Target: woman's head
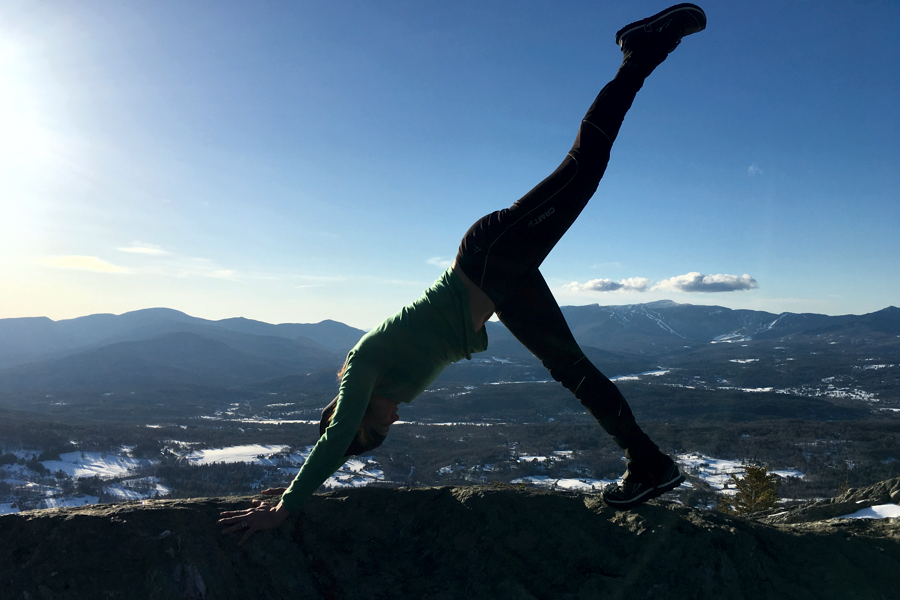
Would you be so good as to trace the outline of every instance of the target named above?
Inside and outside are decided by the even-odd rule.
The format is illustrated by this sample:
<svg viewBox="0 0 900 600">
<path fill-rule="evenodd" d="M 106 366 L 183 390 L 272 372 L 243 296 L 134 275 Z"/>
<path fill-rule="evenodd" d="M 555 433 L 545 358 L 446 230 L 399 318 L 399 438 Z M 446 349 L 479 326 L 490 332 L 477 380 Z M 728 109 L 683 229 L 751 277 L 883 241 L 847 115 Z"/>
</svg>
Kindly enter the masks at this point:
<svg viewBox="0 0 900 600">
<path fill-rule="evenodd" d="M 389 432 L 391 425 L 399 419 L 397 412 L 398 404 L 380 396 L 372 396 L 364 416 L 353 440 L 344 456 L 358 455 L 373 450 L 381 445 Z M 337 405 L 338 397 L 336 397 L 323 409 L 320 424 L 320 436 L 324 434 L 325 430 L 330 424 Z"/>
</svg>

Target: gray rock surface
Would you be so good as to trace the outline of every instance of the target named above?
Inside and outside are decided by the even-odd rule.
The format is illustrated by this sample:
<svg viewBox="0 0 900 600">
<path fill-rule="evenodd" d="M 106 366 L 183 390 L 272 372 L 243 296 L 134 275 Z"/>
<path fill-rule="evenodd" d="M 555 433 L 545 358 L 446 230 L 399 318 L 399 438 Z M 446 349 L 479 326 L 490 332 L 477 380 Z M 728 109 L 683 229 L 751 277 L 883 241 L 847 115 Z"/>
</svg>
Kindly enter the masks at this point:
<svg viewBox="0 0 900 600">
<path fill-rule="evenodd" d="M 811 520 L 812 507 L 799 507 L 784 514 L 805 515 L 802 519 L 764 515 L 749 520 L 658 501 L 625 512 L 606 508 L 597 496 L 497 487 L 448 487 L 416 489 L 363 488 L 315 495 L 304 512 L 277 531 L 257 533 L 241 548 L 235 536 L 221 536 L 215 522 L 219 512 L 249 505 L 250 497 L 151 501 L 36 511 L 0 517 L 0 598 L 35 600 L 102 598 L 120 599 L 397 598 L 446 600 L 458 598 L 563 599 L 629 598 L 705 598 L 900 599 L 900 520 Z M 893 480 L 835 498 L 828 507 L 892 496 L 900 481 Z"/>
</svg>

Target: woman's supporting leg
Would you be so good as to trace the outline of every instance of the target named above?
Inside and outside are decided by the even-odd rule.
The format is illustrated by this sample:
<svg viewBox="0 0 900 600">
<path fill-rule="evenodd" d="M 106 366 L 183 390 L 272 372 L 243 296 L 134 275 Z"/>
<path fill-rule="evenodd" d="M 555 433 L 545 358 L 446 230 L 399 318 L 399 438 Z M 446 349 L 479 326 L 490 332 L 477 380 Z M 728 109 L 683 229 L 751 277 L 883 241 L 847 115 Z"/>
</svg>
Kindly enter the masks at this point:
<svg viewBox="0 0 900 600">
<path fill-rule="evenodd" d="M 631 473 L 639 477 L 655 473 L 672 463 L 638 426 L 628 404 L 616 386 L 587 359 L 574 338 L 556 301 L 539 271 L 535 270 L 517 289 L 508 292 L 505 302 L 497 307 L 498 318 L 525 347 L 541 360 L 553 378 L 573 393 L 603 428 L 625 452 Z"/>
</svg>

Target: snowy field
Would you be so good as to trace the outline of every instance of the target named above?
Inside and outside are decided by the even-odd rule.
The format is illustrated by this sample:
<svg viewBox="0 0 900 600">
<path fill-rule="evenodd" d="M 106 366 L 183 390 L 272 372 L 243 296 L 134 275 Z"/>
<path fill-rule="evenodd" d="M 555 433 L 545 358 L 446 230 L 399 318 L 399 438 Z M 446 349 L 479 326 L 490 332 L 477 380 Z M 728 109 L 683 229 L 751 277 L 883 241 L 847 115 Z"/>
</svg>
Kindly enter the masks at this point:
<svg viewBox="0 0 900 600">
<path fill-rule="evenodd" d="M 264 445 L 254 444 L 215 449 L 197 450 L 184 457 L 184 459 L 197 465 L 205 465 L 217 463 L 237 463 L 242 462 L 270 466 L 277 466 L 277 460 L 274 456 L 286 451 L 289 447 L 282 445 Z"/>
<path fill-rule="evenodd" d="M 607 485 L 621 480 L 614 480 L 583 478 L 552 478 L 545 476 L 528 476 L 509 481 L 513 485 L 523 484 L 541 488 L 562 490 L 578 492 L 600 492 Z"/>
<path fill-rule="evenodd" d="M 9 502 L 5 503 L 0 503 L 0 515 L 9 514 L 14 514 L 20 512 L 19 508 L 15 502 Z"/>
<path fill-rule="evenodd" d="M 697 477 L 705 482 L 712 488 L 721 493 L 732 494 L 736 491 L 729 475 L 734 474 L 740 477 L 744 474 L 743 464 L 736 460 L 718 459 L 694 453 L 677 455 L 676 460 L 684 472 Z M 622 478 L 615 480 L 580 478 L 555 478 L 547 476 L 529 476 L 511 480 L 510 484 L 524 484 L 542 488 L 584 492 L 599 492 L 609 483 L 620 482 Z M 518 461 L 524 463 L 532 462 L 545 463 L 568 460 L 574 458 L 574 453 L 570 451 L 554 452 L 551 456 L 531 455 L 518 455 Z M 796 470 L 777 470 L 771 472 L 783 477 L 794 477 L 803 478 L 805 474 Z M 451 474 L 457 469 L 451 465 L 438 470 L 442 474 Z M 690 482 L 684 482 L 684 486 L 691 487 Z"/>
<path fill-rule="evenodd" d="M 373 457 L 360 456 L 351 458 L 336 472 L 323 483 L 323 487 L 329 489 L 352 487 L 364 487 L 377 481 L 384 481 L 384 473 Z M 287 458 L 294 466 L 279 469 L 283 474 L 286 482 L 292 481 L 314 446 L 308 446 L 302 452 L 292 454 Z"/>
<path fill-rule="evenodd" d="M 729 474 L 734 474 L 740 477 L 744 475 L 744 468 L 742 462 L 734 460 L 718 459 L 694 453 L 676 455 L 676 461 L 684 471 L 698 477 L 717 491 L 728 494 L 736 493 Z M 784 478 L 793 477 L 802 478 L 806 476 L 799 470 L 775 470 L 770 472 Z"/>
<path fill-rule="evenodd" d="M 104 492 L 115 498 L 115 501 L 128 501 L 148 499 L 150 498 L 167 496 L 171 493 L 171 489 L 161 483 L 158 477 L 144 477 L 140 478 L 127 480 L 104 487 Z"/>
<path fill-rule="evenodd" d="M 109 481 L 103 491 L 120 502 L 166 496 L 172 492 L 155 477 L 139 477 L 137 471 L 152 464 L 149 460 L 132 458 L 126 455 L 128 450 L 123 448 L 121 454 L 90 452 L 72 452 L 61 455 L 59 460 L 42 461 L 43 465 L 52 473 L 62 472 L 72 479 L 96 477 Z M 288 446 L 253 444 L 214 449 L 195 450 L 183 458 L 194 464 L 234 463 L 243 462 L 279 468 L 286 483 L 293 479 L 312 450 L 312 445 L 291 454 Z M 744 466 L 739 460 L 719 459 L 695 453 L 685 453 L 675 458 L 685 472 L 702 480 L 719 493 L 735 494 L 730 474 L 743 476 Z M 60 488 L 36 482 L 35 473 L 23 465 L 12 464 L 0 466 L 0 481 L 44 495 L 39 508 L 71 507 L 97 503 L 100 499 L 95 496 L 64 496 Z M 353 457 L 322 485 L 327 489 L 364 486 L 385 480 L 382 468 L 372 457 Z M 580 492 L 598 493 L 607 485 L 621 480 L 596 479 L 583 477 L 562 478 L 538 475 L 513 479 L 510 483 L 514 485 L 522 484 L 541 488 Z M 572 451 L 557 451 L 548 455 L 516 454 L 510 455 L 519 463 L 549 464 L 573 460 L 576 454 Z M 900 518 L 900 505 L 885 505 L 867 508 L 841 517 L 849 519 L 866 518 Z M 456 471 L 491 472 L 495 465 L 482 465 L 473 468 L 449 465 L 438 470 L 441 475 L 451 475 Z M 0 503 L 0 514 L 17 513 L 19 509 L 15 502 Z M 804 473 L 796 470 L 772 470 L 781 477 L 804 477 Z M 20 450 L 15 452 L 17 457 L 28 460 L 38 455 L 37 451 Z"/>
<path fill-rule="evenodd" d="M 152 465 L 149 460 L 132 458 L 124 455 L 128 450 L 123 448 L 121 454 L 90 452 L 73 452 L 62 454 L 59 459 L 41 462 L 53 475 L 61 471 L 70 479 L 97 477 L 104 480 L 114 480 L 104 486 L 103 491 L 117 501 L 132 501 L 167 496 L 172 491 L 156 477 L 137 477 L 139 469 Z M 280 468 L 286 483 L 292 480 L 312 450 L 312 445 L 297 453 L 289 454 L 287 445 L 270 445 L 252 444 L 214 449 L 197 450 L 185 455 L 185 460 L 198 465 L 221 463 L 249 463 Z M 100 502 L 97 496 L 66 496 L 60 486 L 35 483 L 46 480 L 23 465 L 13 464 L 0 466 L 0 481 L 43 497 L 37 507 L 42 509 L 80 506 Z M 384 479 L 384 472 L 370 456 L 349 459 L 346 464 L 323 484 L 324 488 L 361 487 Z M 0 514 L 16 513 L 20 510 L 16 502 L 2 502 L 0 506 Z M 29 460 L 39 455 L 39 451 L 15 451 L 16 457 Z"/>
<path fill-rule="evenodd" d="M 50 460 L 41 462 L 51 473 L 62 471 L 71 478 L 76 479 L 97 476 L 103 479 L 109 479 L 126 476 L 129 472 L 151 464 L 149 460 L 118 456 L 114 454 L 93 452 L 75 452 L 60 454 L 60 460 Z"/>
<path fill-rule="evenodd" d="M 75 507 L 99 503 L 99 497 L 93 496 L 69 497 L 58 496 L 43 499 L 37 507 L 40 509 Z"/>
<path fill-rule="evenodd" d="M 348 460 L 342 468 L 328 479 L 323 485 L 327 488 L 360 487 L 366 486 L 376 481 L 384 481 L 384 474 L 375 461 L 371 459 L 367 459 L 363 457 Z"/>
<path fill-rule="evenodd" d="M 636 381 L 640 381 L 642 377 L 659 377 L 668 374 L 670 370 L 657 370 L 653 371 L 649 371 L 638 374 L 624 375 L 619 375 L 611 378 L 610 380 L 615 382 Z"/>
<path fill-rule="evenodd" d="M 81 452 L 77 451 L 61 454 L 58 460 L 40 461 L 51 474 L 64 473 L 67 478 L 72 480 L 95 477 L 105 480 L 117 479 L 132 476 L 141 469 L 152 465 L 151 461 L 127 456 L 128 448 L 122 448 L 121 453 Z M 62 487 L 38 483 L 46 480 L 24 465 L 13 464 L 0 466 L 0 481 L 20 489 L 43 497 L 37 505 L 38 509 L 70 507 L 99 503 L 99 497 L 90 495 L 72 496 L 64 494 Z M 107 485 L 103 490 L 120 500 L 135 500 L 167 495 L 171 491 L 153 478 L 135 478 Z M 14 502 L 0 503 L 0 514 L 19 513 L 19 506 Z M 29 460 L 40 455 L 40 451 L 17 450 L 13 452 L 20 459 Z"/>
<path fill-rule="evenodd" d="M 290 482 L 294 478 L 311 451 L 312 445 L 298 453 L 288 454 L 289 447 L 282 445 L 244 445 L 224 448 L 194 451 L 184 458 L 196 464 L 231 463 L 244 462 L 267 466 L 276 466 L 283 473 L 285 482 Z M 326 488 L 363 487 L 377 481 L 384 481 L 384 473 L 375 461 L 370 457 L 358 457 L 350 459 L 322 485 Z"/>
</svg>

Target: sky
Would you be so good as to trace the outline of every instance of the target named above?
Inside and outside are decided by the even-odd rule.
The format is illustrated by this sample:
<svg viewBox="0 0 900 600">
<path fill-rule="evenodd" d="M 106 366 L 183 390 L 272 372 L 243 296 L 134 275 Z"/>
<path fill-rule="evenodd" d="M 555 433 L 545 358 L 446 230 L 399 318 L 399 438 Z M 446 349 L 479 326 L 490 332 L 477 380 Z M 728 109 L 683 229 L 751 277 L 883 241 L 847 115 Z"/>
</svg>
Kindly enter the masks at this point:
<svg viewBox="0 0 900 600">
<path fill-rule="evenodd" d="M 613 38 L 619 27 L 663 9 L 667 4 L 647 1 L 417 0 L 349 1 L 2 1 L 0 18 L 0 318 L 45 316 L 55 320 L 163 306 L 212 320 L 240 316 L 272 323 L 335 320 L 368 330 L 420 295 L 451 263 L 463 233 L 477 218 L 511 204 L 557 167 L 571 145 L 584 112 L 622 60 Z M 627 116 L 605 175 L 590 204 L 540 268 L 561 305 L 631 305 L 659 300 L 780 312 L 863 314 L 900 303 L 900 42 L 900 2 L 885 0 L 713 2 L 704 3 L 707 31 L 688 37 L 648 79 Z"/>
</svg>

